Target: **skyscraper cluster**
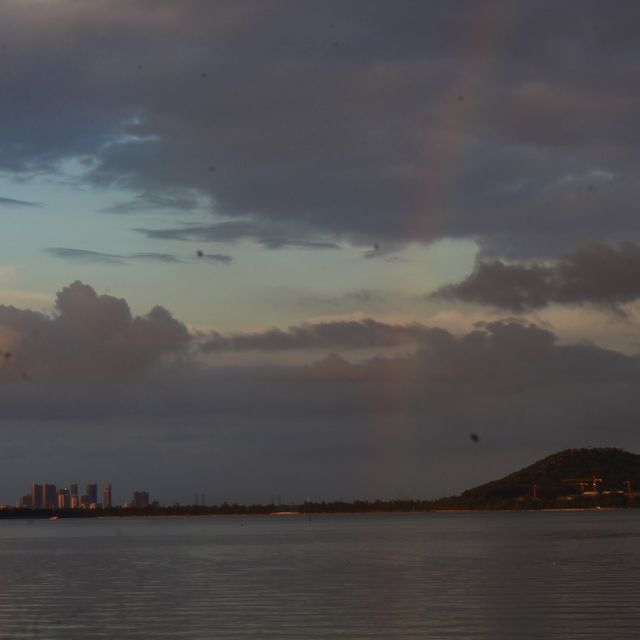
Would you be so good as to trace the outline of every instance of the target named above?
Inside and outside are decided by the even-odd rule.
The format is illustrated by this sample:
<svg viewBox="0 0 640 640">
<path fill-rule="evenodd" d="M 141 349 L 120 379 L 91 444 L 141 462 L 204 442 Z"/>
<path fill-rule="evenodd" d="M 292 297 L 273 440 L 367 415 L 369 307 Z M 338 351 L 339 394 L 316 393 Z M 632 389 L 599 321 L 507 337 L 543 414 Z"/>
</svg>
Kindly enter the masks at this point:
<svg viewBox="0 0 640 640">
<path fill-rule="evenodd" d="M 70 484 L 70 488 L 65 487 L 58 490 L 55 485 L 33 483 L 31 492 L 22 496 L 18 506 L 21 508 L 54 510 L 59 509 L 87 509 L 108 508 L 112 507 L 112 491 L 110 482 L 103 484 L 102 503 L 98 502 L 98 484 L 94 482 L 87 483 L 85 493 L 78 494 L 78 483 L 74 481 Z"/>
<path fill-rule="evenodd" d="M 112 485 L 108 482 L 104 483 L 102 489 L 102 501 L 98 502 L 98 484 L 94 482 L 87 482 L 84 494 L 79 494 L 77 481 L 73 481 L 68 488 L 57 489 L 56 485 L 33 483 L 30 493 L 23 495 L 18 502 L 18 508 L 43 510 L 72 509 L 108 509 L 114 507 L 112 496 Z M 132 500 L 123 502 L 122 507 L 127 508 L 145 508 L 159 506 L 157 502 L 151 502 L 147 491 L 135 491 Z"/>
</svg>

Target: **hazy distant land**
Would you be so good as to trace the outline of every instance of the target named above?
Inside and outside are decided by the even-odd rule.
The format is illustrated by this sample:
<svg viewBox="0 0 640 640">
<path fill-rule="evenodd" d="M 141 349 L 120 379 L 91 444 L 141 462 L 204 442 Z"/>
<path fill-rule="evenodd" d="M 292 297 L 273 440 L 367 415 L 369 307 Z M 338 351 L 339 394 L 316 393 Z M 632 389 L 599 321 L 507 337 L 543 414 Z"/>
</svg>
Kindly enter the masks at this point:
<svg viewBox="0 0 640 640">
<path fill-rule="evenodd" d="M 230 515 L 302 515 L 340 513 L 399 513 L 456 510 L 508 510 L 640 508 L 640 456 L 617 448 L 584 448 L 563 450 L 502 478 L 467 490 L 458 495 L 431 500 L 400 498 L 389 500 L 367 500 L 320 502 L 306 501 L 301 504 L 249 504 L 225 503 L 218 505 L 153 505 L 145 508 L 127 507 L 114 507 L 107 509 L 40 509 L 6 508 L 0 512 L 0 518 L 93 518 L 100 517 Z"/>
</svg>

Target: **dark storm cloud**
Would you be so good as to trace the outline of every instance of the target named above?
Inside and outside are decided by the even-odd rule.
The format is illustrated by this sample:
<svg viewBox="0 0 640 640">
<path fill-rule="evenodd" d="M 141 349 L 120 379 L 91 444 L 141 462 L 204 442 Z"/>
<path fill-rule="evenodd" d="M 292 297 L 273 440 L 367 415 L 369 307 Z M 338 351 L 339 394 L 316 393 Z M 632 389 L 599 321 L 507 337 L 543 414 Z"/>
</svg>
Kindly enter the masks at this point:
<svg viewBox="0 0 640 640">
<path fill-rule="evenodd" d="M 0 206 L 9 207 L 39 207 L 40 203 L 15 199 L 11 198 L 4 197 L 0 197 Z"/>
<path fill-rule="evenodd" d="M 226 218 L 254 219 L 264 230 L 275 224 L 273 247 L 286 246 L 291 238 L 309 242 L 345 239 L 364 246 L 457 237 L 478 239 L 487 255 L 550 256 L 577 242 L 640 238 L 638 135 L 638 2 L 601 3 L 596 1 L 447 3 L 357 1 L 249 3 L 183 1 L 123 2 L 39 4 L 37 13 L 28 3 L 9 0 L 3 3 L 0 36 L 4 46 L 0 69 L 0 170 L 30 173 L 57 167 L 60 160 L 76 156 L 86 161 L 89 182 L 132 190 L 141 196 L 111 209 L 122 212 L 149 206 L 149 193 L 169 200 L 151 205 L 190 209 L 193 203 L 174 200 L 191 191 L 209 198 Z"/>
<path fill-rule="evenodd" d="M 283 330 L 275 328 L 262 332 L 224 335 L 217 333 L 209 334 L 201 346 L 202 350 L 209 353 L 229 351 L 271 351 L 325 349 L 363 349 L 396 347 L 404 345 L 419 344 L 429 339 L 433 332 L 440 329 L 431 329 L 420 324 L 394 325 L 381 323 L 371 319 L 360 321 L 339 321 L 293 326 Z"/>
<path fill-rule="evenodd" d="M 146 252 L 123 255 L 109 254 L 87 250 L 59 247 L 50 247 L 43 249 L 44 252 L 56 257 L 68 260 L 95 263 L 102 263 L 120 265 L 124 265 L 130 260 L 135 260 L 161 262 L 171 264 L 183 263 L 184 261 L 171 254 L 152 252 Z"/>
<path fill-rule="evenodd" d="M 156 229 L 149 229 L 141 228 L 135 229 L 149 238 L 178 240 L 198 242 L 209 242 L 232 243 L 244 239 L 251 239 L 269 249 L 293 248 L 322 249 L 340 249 L 338 244 L 331 242 L 295 239 L 287 236 L 288 229 L 282 225 L 260 223 L 249 221 L 227 221 L 208 225 L 187 225 L 176 228 Z"/>
<path fill-rule="evenodd" d="M 432 297 L 458 300 L 489 305 L 516 312 L 542 308 L 554 303 L 577 305 L 591 304 L 620 311 L 620 305 L 640 299 L 640 246 L 629 242 L 620 244 L 617 248 L 601 244 L 594 244 L 577 248 L 562 255 L 555 263 L 509 264 L 499 260 L 483 260 L 478 263 L 473 273 L 461 282 L 442 287 Z"/>
</svg>

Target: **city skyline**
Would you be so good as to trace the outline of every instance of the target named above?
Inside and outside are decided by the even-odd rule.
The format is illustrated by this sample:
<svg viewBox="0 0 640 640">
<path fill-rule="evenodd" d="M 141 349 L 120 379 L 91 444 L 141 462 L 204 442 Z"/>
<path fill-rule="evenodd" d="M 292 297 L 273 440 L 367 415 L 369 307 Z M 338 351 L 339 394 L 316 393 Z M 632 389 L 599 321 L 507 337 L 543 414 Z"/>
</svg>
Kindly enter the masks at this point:
<svg viewBox="0 0 640 640">
<path fill-rule="evenodd" d="M 104 482 L 102 486 L 102 501 L 98 501 L 98 483 L 91 481 L 86 483 L 84 493 L 78 493 L 78 481 L 72 481 L 68 486 L 59 488 L 54 484 L 33 482 L 31 486 L 31 492 L 23 495 L 17 502 L 16 506 L 19 508 L 40 510 L 87 509 L 91 510 L 100 509 L 108 509 L 115 506 L 146 508 L 151 504 L 148 491 L 137 490 L 132 492 L 133 497 L 129 500 L 124 500 L 121 504 L 112 500 L 112 482 Z"/>
</svg>

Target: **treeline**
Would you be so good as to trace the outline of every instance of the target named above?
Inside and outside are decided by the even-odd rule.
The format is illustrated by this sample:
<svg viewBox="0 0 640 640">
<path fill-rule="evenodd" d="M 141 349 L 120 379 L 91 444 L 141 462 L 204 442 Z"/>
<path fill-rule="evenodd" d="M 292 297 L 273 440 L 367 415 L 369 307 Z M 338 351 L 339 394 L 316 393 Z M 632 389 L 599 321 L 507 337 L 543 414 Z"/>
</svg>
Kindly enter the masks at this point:
<svg viewBox="0 0 640 640">
<path fill-rule="evenodd" d="M 18 518 L 29 519 L 41 519 L 54 517 L 67 518 L 123 517 L 146 516 L 251 515 L 294 514 L 308 515 L 315 514 L 327 514 L 404 513 L 453 510 L 504 511 L 575 508 L 579 509 L 600 508 L 640 508 L 640 495 L 629 496 L 619 495 L 577 496 L 570 500 L 561 497 L 536 499 L 524 495 L 516 498 L 494 497 L 484 500 L 463 495 L 449 497 L 431 501 L 421 500 L 367 500 L 323 502 L 306 502 L 302 504 L 255 504 L 249 505 L 225 502 L 219 505 L 192 505 L 152 506 L 144 508 L 129 508 L 115 507 L 107 509 L 81 510 L 36 510 L 16 508 L 0 510 L 0 519 Z"/>
<path fill-rule="evenodd" d="M 630 496 L 619 494 L 611 495 L 585 496 L 576 495 L 569 499 L 563 496 L 535 498 L 531 496 L 509 497 L 492 496 L 488 497 L 463 496 L 453 496 L 429 502 L 431 510 L 530 510 L 551 509 L 640 508 L 640 495 Z"/>
<path fill-rule="evenodd" d="M 219 505 L 189 505 L 151 506 L 144 508 L 124 507 L 115 507 L 107 509 L 77 510 L 37 510 L 17 508 L 11 508 L 0 511 L 0 518 L 23 518 L 28 519 L 57 517 L 62 518 L 126 517 L 133 516 L 242 515 L 266 515 L 282 513 L 316 514 L 323 513 L 357 513 L 426 511 L 430 509 L 429 501 L 397 500 L 386 501 L 380 500 L 358 500 L 351 502 L 344 501 L 326 502 L 306 502 L 302 504 L 242 504 L 225 502 Z"/>
</svg>

